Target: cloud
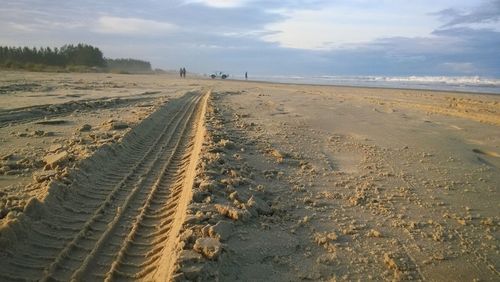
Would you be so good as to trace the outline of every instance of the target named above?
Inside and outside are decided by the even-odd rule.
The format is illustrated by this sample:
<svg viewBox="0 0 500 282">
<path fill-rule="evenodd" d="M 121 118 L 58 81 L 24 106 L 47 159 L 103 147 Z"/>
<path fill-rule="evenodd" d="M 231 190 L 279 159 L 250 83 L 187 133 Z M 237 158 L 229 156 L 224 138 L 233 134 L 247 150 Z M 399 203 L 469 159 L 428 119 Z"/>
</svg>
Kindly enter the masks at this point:
<svg viewBox="0 0 500 282">
<path fill-rule="evenodd" d="M 173 31 L 177 29 L 176 25 L 170 23 L 157 21 L 153 20 L 149 20 L 137 18 L 125 18 L 109 16 L 101 16 L 98 20 L 97 24 L 94 29 L 95 32 L 109 34 L 123 34 L 128 35 L 132 34 L 147 35 L 160 35 L 167 32 L 168 33 Z"/>
<path fill-rule="evenodd" d="M 365 9 L 346 3 L 325 4 L 322 8 L 307 9 L 277 10 L 277 14 L 283 16 L 282 20 L 270 23 L 265 26 L 266 30 L 275 32 L 274 34 L 263 36 L 262 39 L 269 42 L 277 42 L 281 47 L 315 50 L 329 50 L 346 48 L 348 45 L 368 43 L 379 38 L 402 36 L 412 37 L 428 35 L 434 28 L 436 21 L 424 13 L 420 13 L 417 9 L 403 8 L 397 11 L 393 11 L 384 6 L 370 6 Z M 422 22 L 422 15 L 430 19 Z"/>
<path fill-rule="evenodd" d="M 217 8 L 235 8 L 244 6 L 250 1 L 248 0 L 188 0 L 184 2 L 188 4 L 195 3 L 197 3 L 202 4 L 206 6 Z"/>
<path fill-rule="evenodd" d="M 25 24 L 21 24 L 13 22 L 10 22 L 6 24 L 11 27 L 14 30 L 21 32 L 34 32 L 36 29 L 32 26 Z"/>
<path fill-rule="evenodd" d="M 380 38 L 364 44 L 357 47 L 358 50 L 367 50 L 365 51 L 374 50 L 383 51 L 392 54 L 399 54 L 405 56 L 415 56 L 421 54 L 447 54 L 461 52 L 463 51 L 463 38 L 456 36 L 441 36 L 427 35 L 429 36 L 417 37 L 394 37 Z"/>
<path fill-rule="evenodd" d="M 431 34 L 440 38 L 457 39 L 461 40 L 455 44 L 458 48 L 460 45 L 463 51 L 471 51 L 475 50 L 479 53 L 486 54 L 497 54 L 496 61 L 499 62 L 500 54 L 500 49 L 497 47 L 500 46 L 500 31 L 497 31 L 490 29 L 485 28 L 481 29 L 476 29 L 465 27 L 458 27 L 454 28 L 436 30 Z M 452 48 L 448 48 L 448 50 L 453 50 Z"/>
<path fill-rule="evenodd" d="M 494 24 L 500 22 L 500 0 L 495 0 L 491 1 L 488 1 L 474 8 L 470 11 L 463 11 L 456 9 L 450 8 L 442 10 L 433 14 L 439 16 L 442 20 L 446 22 L 442 27 L 452 27 L 467 24 L 487 24 L 492 23 Z"/>
<path fill-rule="evenodd" d="M 148 60 L 154 65 L 163 68 L 188 67 L 190 71 L 209 72 L 218 69 L 234 73 L 242 73 L 246 70 L 253 74 L 342 75 L 443 75 L 464 74 L 500 76 L 500 29 L 490 28 L 498 22 L 495 1 L 441 0 L 398 1 L 392 0 L 371 1 L 365 0 L 172 0 L 111 0 L 107 1 L 89 0 L 72 1 L 62 0 L 4 0 L 0 8 L 0 32 L 3 44 L 26 46 L 60 46 L 64 44 L 83 42 L 99 47 L 107 57 L 131 57 Z"/>
<path fill-rule="evenodd" d="M 455 62 L 446 62 L 441 64 L 441 67 L 448 71 L 455 73 L 469 74 L 473 74 L 477 72 L 478 68 L 472 63 L 468 62 L 459 63 Z"/>
</svg>

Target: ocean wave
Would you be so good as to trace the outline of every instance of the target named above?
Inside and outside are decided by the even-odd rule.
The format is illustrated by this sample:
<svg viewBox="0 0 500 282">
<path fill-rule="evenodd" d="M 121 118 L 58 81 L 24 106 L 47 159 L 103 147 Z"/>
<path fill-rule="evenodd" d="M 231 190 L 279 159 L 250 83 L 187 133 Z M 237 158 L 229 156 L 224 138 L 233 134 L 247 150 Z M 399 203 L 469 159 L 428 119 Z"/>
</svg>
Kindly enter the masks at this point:
<svg viewBox="0 0 500 282">
<path fill-rule="evenodd" d="M 368 87 L 396 88 L 413 89 L 450 91 L 470 92 L 500 94 L 500 78 L 493 78 L 477 76 L 341 76 L 329 75 L 311 76 L 289 75 L 251 75 L 248 79 L 258 81 L 265 81 L 283 83 L 312 84 L 325 85 L 347 86 Z M 236 74 L 233 78 L 238 79 L 244 78 Z"/>
<path fill-rule="evenodd" d="M 477 76 L 334 76 L 322 75 L 315 78 L 331 81 L 340 81 L 363 82 L 389 82 L 429 84 L 438 84 L 459 85 L 482 86 L 500 86 L 500 79 L 494 78 L 488 78 Z"/>
</svg>

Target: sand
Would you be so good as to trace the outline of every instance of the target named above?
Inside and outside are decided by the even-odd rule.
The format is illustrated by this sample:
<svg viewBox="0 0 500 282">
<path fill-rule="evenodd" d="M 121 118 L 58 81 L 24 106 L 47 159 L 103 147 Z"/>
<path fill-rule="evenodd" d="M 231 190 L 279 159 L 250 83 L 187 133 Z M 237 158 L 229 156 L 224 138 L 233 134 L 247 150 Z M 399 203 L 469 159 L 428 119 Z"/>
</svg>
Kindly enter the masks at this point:
<svg viewBox="0 0 500 282">
<path fill-rule="evenodd" d="M 0 218 L 0 254 L 0 277 L 4 280 L 61 280 L 288 281 L 383 280 L 492 281 L 500 279 L 499 229 L 500 137 L 500 96 L 430 91 L 298 85 L 180 78 L 167 75 L 65 74 L 2 72 L 0 83 Z"/>
</svg>

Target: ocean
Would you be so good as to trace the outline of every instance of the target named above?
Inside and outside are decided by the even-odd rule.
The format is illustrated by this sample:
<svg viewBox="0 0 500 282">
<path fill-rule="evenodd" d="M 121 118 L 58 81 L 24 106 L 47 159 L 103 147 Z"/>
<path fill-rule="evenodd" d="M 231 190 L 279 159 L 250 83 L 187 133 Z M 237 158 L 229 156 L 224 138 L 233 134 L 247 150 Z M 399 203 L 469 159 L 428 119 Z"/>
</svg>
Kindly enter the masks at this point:
<svg viewBox="0 0 500 282">
<path fill-rule="evenodd" d="M 435 90 L 469 92 L 483 93 L 500 94 L 500 78 L 491 78 L 476 76 L 331 76 L 327 75 L 317 76 L 281 76 L 277 75 L 269 76 L 253 76 L 249 73 L 249 80 L 258 81 L 278 82 L 283 83 L 312 84 L 325 85 L 370 87 L 391 88 L 416 89 Z M 244 79 L 244 76 L 231 76 L 235 79 Z"/>
</svg>

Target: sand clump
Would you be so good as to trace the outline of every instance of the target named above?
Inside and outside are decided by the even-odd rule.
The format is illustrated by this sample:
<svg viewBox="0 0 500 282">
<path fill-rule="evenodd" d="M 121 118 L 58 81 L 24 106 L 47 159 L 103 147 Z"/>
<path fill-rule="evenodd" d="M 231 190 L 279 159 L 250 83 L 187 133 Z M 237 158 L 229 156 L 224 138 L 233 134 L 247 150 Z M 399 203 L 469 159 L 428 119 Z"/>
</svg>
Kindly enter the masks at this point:
<svg viewBox="0 0 500 282">
<path fill-rule="evenodd" d="M 126 123 L 122 121 L 111 119 L 102 124 L 102 127 L 106 130 L 123 130 L 129 128 L 129 125 Z"/>
<path fill-rule="evenodd" d="M 57 167 L 62 165 L 71 158 L 70 154 L 66 151 L 61 151 L 61 152 L 53 154 L 46 155 L 43 159 L 45 163 L 45 165 L 44 169 L 47 170 L 53 169 Z"/>
<path fill-rule="evenodd" d="M 192 251 L 202 254 L 205 260 L 188 260 L 184 257 L 180 256 L 178 260 L 178 272 L 175 277 L 179 281 L 183 279 L 194 280 L 209 280 L 218 278 L 218 265 L 223 264 L 226 256 L 225 246 L 222 242 L 226 242 L 231 238 L 238 235 L 238 226 L 242 224 L 252 224 L 258 221 L 260 216 L 272 215 L 273 211 L 267 202 L 260 197 L 261 192 L 249 190 L 255 185 L 252 179 L 252 169 L 242 161 L 240 154 L 235 153 L 239 150 L 238 143 L 231 140 L 233 136 L 219 130 L 223 124 L 219 109 L 214 105 L 213 98 L 209 103 L 206 119 L 207 132 L 201 156 L 201 161 L 198 167 L 198 178 L 193 189 L 193 202 L 188 209 L 188 218 L 184 226 L 184 233 L 190 236 L 181 236 L 182 240 L 180 246 L 181 254 Z"/>
<path fill-rule="evenodd" d="M 31 158 L 27 156 L 25 157 L 21 155 L 15 154 L 9 154 L 2 157 L 0 161 L 0 175 L 7 175 L 5 176 L 14 175 L 18 175 L 26 173 L 34 169 L 41 167 L 43 163 L 42 161 Z"/>
<path fill-rule="evenodd" d="M 93 127 L 89 124 L 85 124 L 81 126 L 78 130 L 78 131 L 83 132 L 87 132 L 91 130 L 92 128 Z"/>
<path fill-rule="evenodd" d="M 236 128 L 243 134 L 222 138 L 234 141 L 237 152 L 240 146 L 245 148 L 238 153 L 243 161 L 264 156 L 269 166 L 263 165 L 253 172 L 254 190 L 259 184 L 280 196 L 266 199 L 273 212 L 269 217 L 261 215 L 260 231 L 249 227 L 254 221 L 254 216 L 245 221 L 235 220 L 237 230 L 248 232 L 237 235 L 246 244 L 254 244 L 254 236 L 261 236 L 266 229 L 279 235 L 280 227 L 301 242 L 299 250 L 285 259 L 279 258 L 283 272 L 273 264 L 269 266 L 274 272 L 293 280 L 299 277 L 318 280 L 339 279 L 347 280 L 366 279 L 427 279 L 436 275 L 436 270 L 430 270 L 423 265 L 431 264 L 438 269 L 447 267 L 451 257 L 456 258 L 466 250 L 482 249 L 490 255 L 469 257 L 487 272 L 484 277 L 491 275 L 491 262 L 482 262 L 484 257 L 494 258 L 491 244 L 480 244 L 478 238 L 492 238 L 488 225 L 480 223 L 485 218 L 468 205 L 464 212 L 457 212 L 455 201 L 460 202 L 460 187 L 471 186 L 480 182 L 464 170 L 461 176 L 446 168 L 449 163 L 430 138 L 424 141 L 398 136 L 394 138 L 380 127 L 372 131 L 363 126 L 350 128 L 358 122 L 371 124 L 371 120 L 378 120 L 372 126 L 379 124 L 404 124 L 432 128 L 441 123 L 431 121 L 420 121 L 401 108 L 383 109 L 369 113 L 361 111 L 352 114 L 353 105 L 362 107 L 355 98 L 342 98 L 343 103 L 337 103 L 336 94 L 311 94 L 308 98 L 309 103 L 315 103 L 318 113 L 300 109 L 304 96 L 289 94 L 283 96 L 276 94 L 262 95 L 256 90 L 241 95 L 229 94 L 217 102 L 221 113 L 226 113 L 220 127 L 215 131 L 231 132 Z M 248 194 L 241 193 L 237 186 L 227 187 L 222 186 L 236 211 L 244 204 L 249 213 Z M 463 153 L 470 154 L 472 158 L 480 157 L 483 164 L 496 162 L 493 154 L 467 148 Z M 353 121 L 346 127 L 321 117 L 321 113 L 329 116 L 332 110 L 328 107 L 335 108 L 339 119 Z M 257 259 L 255 254 L 241 255 L 230 253 L 243 264 Z M 297 111 L 276 116 L 275 111 L 288 106 Z M 225 248 L 246 252 L 249 249 L 235 247 L 231 240 Z M 240 118 L 251 106 L 256 108 L 248 118 Z M 298 253 L 302 259 L 299 264 L 307 267 L 293 267 Z M 330 240 L 327 235 L 335 230 L 337 240 Z M 456 209 L 447 217 L 440 217 L 448 209 Z M 468 188 L 463 193 L 477 193 L 478 189 Z M 252 271 L 242 271 L 246 277 L 252 277 Z M 390 139 L 401 145 L 396 147 L 385 139 Z M 480 184 L 492 193 L 491 185 Z M 222 167 L 227 163 L 216 156 Z M 262 239 L 272 245 L 278 242 Z M 335 266 L 328 269 L 322 268 L 330 264 Z M 486 171 L 478 168 L 478 175 Z M 265 272 L 266 267 L 259 265 L 260 269 Z M 388 102 L 381 107 L 393 106 Z M 269 255 L 274 252 L 264 248 Z M 485 231 L 481 235 L 478 226 Z M 484 275 L 476 272 L 476 278 Z M 456 154 L 453 161 L 458 165 Z M 384 262 L 385 253 L 390 255 Z M 426 147 L 420 145 L 428 141 Z M 228 256 L 224 261 L 232 260 Z"/>
<path fill-rule="evenodd" d="M 206 258 L 211 259 L 217 259 L 221 251 L 221 244 L 218 239 L 209 237 L 204 237 L 206 238 L 198 238 L 193 246 L 193 250 L 204 255 Z"/>
<path fill-rule="evenodd" d="M 91 157 L 77 160 L 74 156 L 85 146 L 96 144 L 86 135 L 77 134 L 70 140 L 56 143 L 44 157 L 45 170 L 33 174 L 36 184 L 48 186 L 46 195 L 40 200 L 34 197 L 20 204 L 1 201 L 0 242 L 3 254 L 11 256 L 22 263 L 0 262 L 2 270 L 1 277 L 5 280 L 25 279 L 34 280 L 46 277 L 57 277 L 62 280 L 77 279 L 88 280 L 98 272 L 102 275 L 112 278 L 119 272 L 127 271 L 143 275 L 143 269 L 124 270 L 124 265 L 129 265 L 124 253 L 143 252 L 138 256 L 149 266 L 165 273 L 159 276 L 170 275 L 159 259 L 152 261 L 148 258 L 153 253 L 169 259 L 177 238 L 177 233 L 172 233 L 180 228 L 187 204 L 202 138 L 202 120 L 206 97 L 194 91 L 155 112 L 145 121 L 124 135 L 121 142 L 96 147 Z M 208 259 L 217 259 L 221 251 L 220 241 L 214 236 L 224 237 L 225 228 L 222 223 L 209 232 L 213 237 L 193 242 L 193 251 Z M 109 262 L 105 269 L 85 269 L 84 263 L 90 260 L 96 261 L 101 256 L 107 256 L 109 247 L 118 243 L 119 249 L 113 247 L 114 261 Z M 21 273 L 19 269 L 24 267 L 26 257 L 44 266 Z M 74 247 L 84 242 L 89 243 L 84 255 L 76 255 L 81 249 Z M 41 245 L 49 247 L 41 249 L 35 257 L 31 250 Z M 191 254 L 183 257 L 191 261 L 196 261 L 198 256 Z M 173 111 L 183 104 L 187 105 L 181 113 Z M 74 257 L 78 262 L 69 262 L 65 257 Z M 152 233 L 156 234 L 151 244 L 148 236 Z M 100 228 L 100 222 L 106 222 L 106 228 Z M 18 206 L 5 211 L 5 206 Z M 171 127 L 163 120 L 171 120 Z M 146 280 L 155 280 L 151 274 Z M 183 134 L 176 134 L 180 127 Z M 126 230 L 118 230 L 126 225 Z M 102 271 L 110 268 L 110 273 Z M 13 198 L 6 197 L 12 202 Z"/>
<path fill-rule="evenodd" d="M 7 111 L 0 114 L 0 133 L 8 133 L 0 141 L 9 142 L 5 150 L 0 150 L 1 157 L 0 162 L 0 174 L 10 183 L 2 191 L 3 195 L 1 201 L 3 210 L 0 214 L 0 219 L 5 217 L 11 211 L 21 210 L 31 197 L 35 197 L 41 200 L 46 196 L 50 181 L 66 179 L 69 170 L 76 166 L 83 160 L 92 156 L 97 150 L 103 146 L 121 142 L 123 136 L 129 132 L 134 125 L 164 103 L 167 99 L 161 98 L 143 107 L 145 98 L 135 99 L 109 99 L 105 98 L 93 101 L 79 102 L 71 102 L 53 105 L 42 105 Z M 121 112 L 126 107 L 135 103 L 140 107 L 130 107 L 123 119 L 109 119 L 109 115 L 103 111 L 114 112 Z M 107 120 L 99 123 L 99 119 Z"/>
</svg>

